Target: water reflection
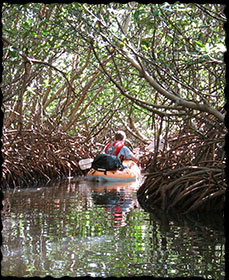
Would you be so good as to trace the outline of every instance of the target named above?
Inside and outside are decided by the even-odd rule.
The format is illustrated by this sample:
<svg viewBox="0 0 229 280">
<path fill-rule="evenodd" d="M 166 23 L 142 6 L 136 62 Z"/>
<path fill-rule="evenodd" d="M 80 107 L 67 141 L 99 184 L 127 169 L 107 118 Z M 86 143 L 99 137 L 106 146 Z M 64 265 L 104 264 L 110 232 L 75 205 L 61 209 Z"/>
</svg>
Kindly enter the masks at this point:
<svg viewBox="0 0 229 280">
<path fill-rule="evenodd" d="M 137 198 L 130 195 L 136 191 L 140 184 L 136 181 L 137 182 L 121 183 L 116 184 L 106 183 L 92 183 L 92 195 L 93 201 L 95 205 L 100 205 L 104 206 L 108 216 L 108 219 L 113 221 L 113 226 L 126 226 L 126 221 L 127 213 L 131 211 L 133 208 L 138 206 Z"/>
<path fill-rule="evenodd" d="M 169 216 L 159 212 L 147 213 L 139 206 L 136 197 L 137 183 L 119 184 L 115 185 L 90 183 L 81 178 L 76 179 L 53 182 L 50 185 L 5 192 L 5 207 L 8 211 L 3 216 L 2 275 L 22 277 L 50 275 L 54 277 L 70 276 L 75 277 L 86 276 L 109 277 L 114 276 L 118 277 L 131 276 L 179 277 L 199 276 L 210 279 L 224 279 L 224 237 L 222 224 L 200 222 L 192 217 Z"/>
</svg>

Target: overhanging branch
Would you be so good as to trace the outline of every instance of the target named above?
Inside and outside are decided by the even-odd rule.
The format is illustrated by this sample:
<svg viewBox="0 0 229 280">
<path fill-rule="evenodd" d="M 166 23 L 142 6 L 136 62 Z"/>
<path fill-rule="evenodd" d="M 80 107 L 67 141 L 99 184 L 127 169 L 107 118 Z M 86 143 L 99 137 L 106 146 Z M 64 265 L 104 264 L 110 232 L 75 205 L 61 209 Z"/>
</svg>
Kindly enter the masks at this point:
<svg viewBox="0 0 229 280">
<path fill-rule="evenodd" d="M 173 94 L 166 90 L 157 83 L 142 67 L 136 60 L 127 50 L 128 49 L 121 49 L 121 50 L 123 54 L 131 64 L 132 66 L 136 68 L 150 85 L 154 88 L 161 94 L 172 101 L 177 105 L 181 105 L 181 106 L 189 108 L 198 110 L 200 111 L 209 113 L 215 116 L 222 122 L 224 121 L 224 115 L 217 110 L 211 107 L 206 103 L 205 104 L 201 104 L 191 101 L 186 100 L 177 95 Z"/>
</svg>

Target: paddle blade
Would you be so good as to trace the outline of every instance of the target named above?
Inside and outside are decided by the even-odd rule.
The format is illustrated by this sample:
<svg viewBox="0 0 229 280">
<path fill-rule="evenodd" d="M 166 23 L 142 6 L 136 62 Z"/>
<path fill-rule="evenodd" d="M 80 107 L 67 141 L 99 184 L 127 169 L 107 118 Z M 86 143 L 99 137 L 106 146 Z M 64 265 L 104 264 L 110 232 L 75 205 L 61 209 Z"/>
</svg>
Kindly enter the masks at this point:
<svg viewBox="0 0 229 280">
<path fill-rule="evenodd" d="M 93 161 L 93 159 L 89 158 L 87 159 L 83 159 L 79 161 L 79 165 L 82 171 L 83 170 L 90 169 Z"/>
</svg>

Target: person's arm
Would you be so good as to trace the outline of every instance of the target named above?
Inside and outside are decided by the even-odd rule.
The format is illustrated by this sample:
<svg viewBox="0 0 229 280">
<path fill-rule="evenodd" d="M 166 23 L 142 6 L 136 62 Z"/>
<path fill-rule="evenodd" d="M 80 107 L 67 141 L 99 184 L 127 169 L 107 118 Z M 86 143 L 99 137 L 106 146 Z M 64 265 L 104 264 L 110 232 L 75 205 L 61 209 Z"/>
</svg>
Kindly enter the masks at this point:
<svg viewBox="0 0 229 280">
<path fill-rule="evenodd" d="M 131 159 L 132 160 L 137 163 L 138 162 L 138 158 L 134 156 L 132 156 Z"/>
<path fill-rule="evenodd" d="M 138 162 L 138 159 L 133 153 L 127 146 L 125 146 L 121 149 L 120 154 L 121 155 L 125 156 L 124 157 L 124 159 L 131 160 L 135 161 L 133 162 Z"/>
</svg>

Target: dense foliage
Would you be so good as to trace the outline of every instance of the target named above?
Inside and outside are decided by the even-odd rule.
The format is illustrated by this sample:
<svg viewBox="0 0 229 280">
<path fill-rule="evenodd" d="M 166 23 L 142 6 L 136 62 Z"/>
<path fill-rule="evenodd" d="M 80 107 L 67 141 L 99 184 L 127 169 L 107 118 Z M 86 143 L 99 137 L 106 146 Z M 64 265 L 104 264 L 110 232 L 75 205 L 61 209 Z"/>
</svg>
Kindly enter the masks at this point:
<svg viewBox="0 0 229 280">
<path fill-rule="evenodd" d="M 220 140 L 210 148 L 217 150 L 209 153 L 214 160 L 219 153 L 220 165 L 224 164 L 223 145 L 222 138 L 225 134 L 224 121 L 224 103 L 225 71 L 224 54 L 226 50 L 224 25 L 226 21 L 223 4 L 176 3 L 150 4 L 141 4 L 136 2 L 100 4 L 83 4 L 75 2 L 70 4 L 55 4 L 29 3 L 24 5 L 5 3 L 2 7 L 3 39 L 3 78 L 2 89 L 3 95 L 5 148 L 3 152 L 6 159 L 24 162 L 30 142 L 23 142 L 24 135 L 35 132 L 43 135 L 50 147 L 53 135 L 59 135 L 61 141 L 63 133 L 72 139 L 87 147 L 86 157 L 101 150 L 101 144 L 111 138 L 114 130 L 121 128 L 125 130 L 133 145 L 139 145 L 142 153 L 141 163 L 143 167 L 149 166 L 151 171 L 160 166 L 158 158 L 161 143 L 163 152 L 168 151 L 171 158 L 177 151 L 173 142 L 174 137 L 182 135 L 184 139 L 192 137 L 200 140 L 188 143 L 182 142 L 184 154 L 189 147 L 189 157 L 195 158 L 197 149 L 207 140 L 217 136 Z M 82 153 L 75 152 L 76 156 L 64 162 L 60 159 L 57 164 L 73 170 L 72 162 L 79 160 Z M 4 179 L 14 176 L 5 160 Z M 177 161 L 171 160 L 170 170 L 179 167 L 179 157 Z M 151 144 L 149 154 L 145 153 L 147 144 Z M 213 165 L 207 158 L 204 164 Z M 59 141 L 55 154 L 62 145 Z M 49 166 L 56 167 L 52 161 Z M 195 159 L 195 165 L 200 164 Z M 39 168 L 43 173 L 45 168 Z M 15 144 L 21 142 L 20 147 Z"/>
<path fill-rule="evenodd" d="M 218 4 L 145 4 L 132 2 L 127 4 L 116 3 L 92 5 L 75 3 L 69 4 L 55 4 L 29 3 L 25 5 L 3 4 L 3 31 L 4 53 L 3 61 L 4 71 L 2 88 L 4 97 L 4 105 L 6 113 L 5 129 L 36 127 L 48 127 L 74 134 L 79 131 L 95 135 L 105 128 L 124 126 L 133 130 L 133 126 L 146 137 L 158 132 L 158 121 L 163 118 L 164 126 L 168 121 L 181 123 L 188 122 L 195 127 L 196 119 L 208 117 L 214 122 L 223 121 L 225 70 L 223 55 L 225 48 L 225 39 L 223 6 Z"/>
</svg>

